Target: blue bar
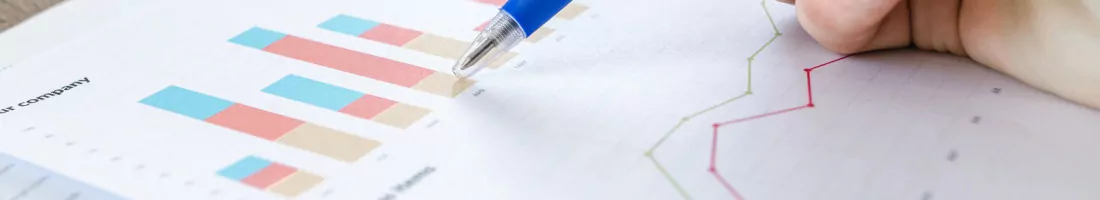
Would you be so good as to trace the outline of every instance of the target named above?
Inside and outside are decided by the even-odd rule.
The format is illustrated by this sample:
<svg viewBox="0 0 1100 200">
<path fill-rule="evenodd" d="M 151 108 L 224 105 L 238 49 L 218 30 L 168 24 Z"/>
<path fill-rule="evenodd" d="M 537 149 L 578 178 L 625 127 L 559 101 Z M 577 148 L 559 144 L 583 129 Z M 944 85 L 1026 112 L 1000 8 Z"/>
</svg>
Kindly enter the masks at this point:
<svg viewBox="0 0 1100 200">
<path fill-rule="evenodd" d="M 285 98 L 298 101 L 316 106 L 338 111 L 349 104 L 365 95 L 359 92 L 295 75 L 288 75 L 267 87 L 261 91 Z"/>
<path fill-rule="evenodd" d="M 286 34 L 258 27 L 254 27 L 242 33 L 229 40 L 230 42 L 259 49 L 263 49 L 275 42 L 287 36 Z"/>
<path fill-rule="evenodd" d="M 320 24 L 318 27 L 332 31 L 351 35 L 358 36 L 378 25 L 380 23 L 372 21 L 341 14 L 334 17 Z"/>
<path fill-rule="evenodd" d="M 235 180 L 240 181 L 256 173 L 272 164 L 270 161 L 260 158 L 253 156 L 249 156 L 242 159 L 232 165 L 225 168 L 219 171 L 218 174 L 225 177 Z"/>
<path fill-rule="evenodd" d="M 233 102 L 193 91 L 175 86 L 170 86 L 140 101 L 141 103 L 200 120 L 204 120 L 233 105 Z"/>
</svg>

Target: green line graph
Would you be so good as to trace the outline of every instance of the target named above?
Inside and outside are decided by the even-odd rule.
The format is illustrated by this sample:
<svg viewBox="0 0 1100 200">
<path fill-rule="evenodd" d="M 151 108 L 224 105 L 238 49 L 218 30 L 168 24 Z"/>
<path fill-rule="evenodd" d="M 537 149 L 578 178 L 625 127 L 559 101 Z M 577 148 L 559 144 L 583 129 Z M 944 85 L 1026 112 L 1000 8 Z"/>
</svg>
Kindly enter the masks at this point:
<svg viewBox="0 0 1100 200">
<path fill-rule="evenodd" d="M 774 32 L 773 36 L 751 55 L 747 59 L 747 67 L 748 75 L 747 80 L 748 82 L 746 90 L 743 94 L 733 97 L 682 118 L 677 124 L 668 131 L 648 150 L 644 154 L 655 166 L 684 199 L 689 200 L 693 198 L 683 187 L 679 181 L 669 172 L 665 168 L 656 157 L 653 156 L 653 152 L 657 150 L 662 145 L 665 140 L 673 134 L 684 124 L 693 118 L 709 112 L 752 94 L 752 63 L 755 57 L 769 46 L 782 35 L 775 23 L 766 5 L 768 0 L 761 0 L 761 7 L 764 11 L 767 18 Z"/>
</svg>

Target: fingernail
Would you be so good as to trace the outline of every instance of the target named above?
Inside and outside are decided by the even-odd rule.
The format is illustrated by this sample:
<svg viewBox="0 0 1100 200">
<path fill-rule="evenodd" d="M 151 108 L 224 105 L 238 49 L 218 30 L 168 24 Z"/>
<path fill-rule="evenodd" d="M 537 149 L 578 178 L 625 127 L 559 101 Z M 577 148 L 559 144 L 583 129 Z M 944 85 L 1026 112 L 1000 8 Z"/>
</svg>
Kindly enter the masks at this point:
<svg viewBox="0 0 1100 200">
<path fill-rule="evenodd" d="M 792 6 L 795 2 L 795 0 L 776 0 L 783 3 L 791 4 Z"/>
</svg>

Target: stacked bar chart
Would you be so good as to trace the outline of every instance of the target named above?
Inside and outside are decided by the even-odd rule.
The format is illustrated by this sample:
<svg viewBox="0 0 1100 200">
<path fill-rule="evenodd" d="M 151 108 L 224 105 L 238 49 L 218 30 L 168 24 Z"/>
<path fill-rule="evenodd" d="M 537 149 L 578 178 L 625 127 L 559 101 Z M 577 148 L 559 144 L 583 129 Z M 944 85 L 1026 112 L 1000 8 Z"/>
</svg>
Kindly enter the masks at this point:
<svg viewBox="0 0 1100 200">
<path fill-rule="evenodd" d="M 344 162 L 354 162 L 382 144 L 380 142 L 364 138 L 340 131 L 296 119 L 223 99 L 176 86 L 170 86 L 156 93 L 141 100 L 143 104 L 233 130 L 262 139 L 286 145 Z"/>
<path fill-rule="evenodd" d="M 459 59 L 471 43 L 447 37 L 423 32 L 390 24 L 373 21 L 346 15 L 337 15 L 319 24 L 318 27 L 323 29 L 373 41 L 413 50 L 419 52 L 453 60 Z M 490 64 L 488 67 L 493 69 L 498 68 L 509 60 L 517 56 L 515 52 L 506 52 L 495 62 Z"/>
<path fill-rule="evenodd" d="M 230 39 L 230 42 L 244 46 L 329 68 L 395 85 L 445 97 L 455 97 L 475 82 L 471 80 L 461 80 L 453 75 L 432 70 L 393 60 L 303 38 L 258 27 L 254 27 Z"/>
<path fill-rule="evenodd" d="M 218 175 L 258 189 L 267 191 L 287 197 L 296 197 L 318 185 L 324 180 L 321 176 L 308 172 L 300 170 L 290 166 L 254 156 L 248 156 L 224 168 L 218 172 Z"/>
<path fill-rule="evenodd" d="M 430 113 L 431 111 L 425 108 L 398 102 L 389 99 L 366 94 L 349 89 L 325 83 L 296 75 L 288 75 L 263 89 L 263 92 L 318 107 L 347 114 L 355 117 L 370 120 L 382 124 L 402 129 L 408 127 Z"/>
</svg>

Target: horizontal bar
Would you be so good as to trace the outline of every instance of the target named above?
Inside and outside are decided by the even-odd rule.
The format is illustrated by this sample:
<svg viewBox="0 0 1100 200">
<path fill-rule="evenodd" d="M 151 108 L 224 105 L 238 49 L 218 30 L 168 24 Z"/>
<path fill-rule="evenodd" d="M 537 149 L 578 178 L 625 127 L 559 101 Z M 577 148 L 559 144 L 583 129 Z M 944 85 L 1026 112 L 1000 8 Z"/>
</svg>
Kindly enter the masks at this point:
<svg viewBox="0 0 1100 200">
<path fill-rule="evenodd" d="M 240 181 L 254 174 L 271 165 L 271 162 L 265 159 L 253 156 L 249 156 L 239 160 L 231 165 L 226 167 L 216 173 L 219 175 L 233 180 Z"/>
<path fill-rule="evenodd" d="M 380 24 L 357 36 L 358 37 L 395 46 L 402 46 L 415 39 L 426 34 L 416 30 L 396 26 L 388 24 Z M 370 22 L 374 24 L 378 22 Z"/>
<path fill-rule="evenodd" d="M 371 29 L 379 25 L 379 23 L 373 21 L 365 20 L 350 16 L 341 14 L 331 18 L 320 24 L 318 27 L 328 30 L 349 35 L 353 35 L 357 36 L 362 34 Z"/>
<path fill-rule="evenodd" d="M 421 91 L 452 97 L 457 95 L 464 91 L 474 84 L 475 82 L 471 80 L 462 80 L 450 74 L 444 74 L 441 73 L 437 74 L 433 74 L 425 78 L 412 88 Z"/>
<path fill-rule="evenodd" d="M 241 104 L 234 104 L 234 105 L 210 118 L 206 120 L 207 122 L 271 141 L 278 139 L 294 128 L 304 123 L 303 121 L 267 111 Z"/>
<path fill-rule="evenodd" d="M 559 12 L 555 17 L 558 17 L 570 20 L 574 19 L 581 14 L 589 9 L 587 6 L 581 4 L 571 3 L 565 7 L 561 10 Z"/>
<path fill-rule="evenodd" d="M 397 104 L 395 101 L 380 97 L 369 95 L 364 95 L 355 101 L 340 109 L 339 112 L 347 114 L 364 119 L 372 119 L 379 114 Z"/>
<path fill-rule="evenodd" d="M 205 120 L 210 117 L 230 107 L 235 103 L 222 99 L 195 92 L 175 86 L 170 86 L 152 95 L 145 98 L 140 101 L 141 103 L 189 117 L 201 120 Z"/>
<path fill-rule="evenodd" d="M 229 41 L 238 44 L 263 50 L 272 53 L 353 74 L 404 87 L 419 88 L 415 86 L 426 78 L 433 75 L 454 76 L 448 73 L 439 72 L 392 60 L 302 38 L 256 27 L 249 30 L 235 37 Z M 444 94 L 437 91 L 421 91 L 433 94 L 450 97 L 456 95 L 462 91 L 448 91 Z M 458 85 L 472 84 L 473 80 L 462 83 L 456 82 L 451 83 Z"/>
<path fill-rule="evenodd" d="M 407 128 L 431 112 L 430 110 L 424 108 L 406 104 L 395 104 L 373 117 L 372 120 L 379 123 L 403 129 Z"/>
<path fill-rule="evenodd" d="M 273 140 L 281 136 L 293 128 L 303 123 L 298 120 L 248 106 L 231 102 L 223 99 L 176 86 L 170 86 L 140 101 L 142 103 L 190 117 L 202 120 L 207 122 L 268 140 Z"/>
<path fill-rule="evenodd" d="M 219 171 L 218 174 L 222 176 L 256 188 L 289 197 L 296 197 L 309 190 L 321 183 L 324 179 L 318 175 L 286 165 L 255 156 L 248 156 Z"/>
<path fill-rule="evenodd" d="M 296 75 L 288 75 L 263 89 L 263 92 L 293 100 L 332 110 L 340 110 L 365 95 L 359 92 L 317 81 Z"/>
<path fill-rule="evenodd" d="M 346 162 L 352 162 L 368 153 L 382 143 L 372 140 L 363 138 L 347 133 L 308 123 L 301 120 L 281 115 L 242 104 L 236 103 L 206 119 L 209 123 L 268 140 L 273 141 Z M 179 87 L 172 86 L 154 95 L 156 97 L 146 97 L 155 105 L 161 105 L 155 103 L 166 102 L 162 99 L 174 97 L 184 97 L 173 101 L 171 105 L 186 105 L 188 100 L 197 99 L 201 100 L 220 99 Z"/>
<path fill-rule="evenodd" d="M 555 30 L 551 28 L 548 28 L 544 27 L 537 30 L 533 33 L 529 37 L 523 41 L 525 41 L 533 43 L 538 42 L 555 32 Z"/>
<path fill-rule="evenodd" d="M 310 173 L 303 171 L 299 171 L 295 173 L 267 188 L 268 191 L 290 197 L 296 197 L 308 191 L 322 182 L 324 178 L 315 174 Z"/>
<path fill-rule="evenodd" d="M 277 96 L 343 113 L 364 119 L 403 129 L 414 123 L 431 112 L 427 109 L 402 103 L 389 99 L 366 94 L 349 89 L 325 83 L 296 75 L 288 75 L 268 86 L 263 91 Z M 441 90 L 437 88 L 431 88 L 427 85 L 439 78 L 430 78 L 417 85 L 428 91 Z M 401 114 L 391 114 L 397 111 Z M 442 84 L 447 85 L 444 79 Z"/>
<path fill-rule="evenodd" d="M 456 60 L 461 58 L 471 43 L 448 37 L 426 33 L 421 31 L 355 17 L 341 14 L 333 17 L 318 25 L 320 28 L 360 38 L 400 47 L 439 57 Z M 490 64 L 489 67 L 493 69 L 497 68 L 512 58 L 516 56 L 516 52 L 506 52 L 498 61 Z"/>
<path fill-rule="evenodd" d="M 469 43 L 445 37 L 428 34 L 423 34 L 403 44 L 403 47 L 409 49 L 440 57 L 447 58 L 453 60 L 457 60 L 461 58 L 469 46 Z"/>
<path fill-rule="evenodd" d="M 279 181 L 298 171 L 294 168 L 280 163 L 274 163 L 274 162 L 265 168 L 254 174 L 242 180 L 241 182 L 248 185 L 261 189 L 265 189 Z"/>
<path fill-rule="evenodd" d="M 425 34 L 420 31 L 414 30 L 392 25 L 364 19 L 342 14 L 341 14 L 328 19 L 317 26 L 324 29 L 344 34 L 358 37 L 396 46 L 401 46 L 417 37 Z"/>
<path fill-rule="evenodd" d="M 305 123 L 296 128 L 277 140 L 277 142 L 327 156 L 334 159 L 346 162 L 354 162 L 367 154 L 374 149 L 380 146 L 380 142 L 360 137 L 340 131 L 309 123 Z"/>
<path fill-rule="evenodd" d="M 286 34 L 256 27 L 254 27 L 240 34 L 235 37 L 230 39 L 230 42 L 249 47 L 262 50 L 275 43 L 289 36 Z"/>
</svg>

